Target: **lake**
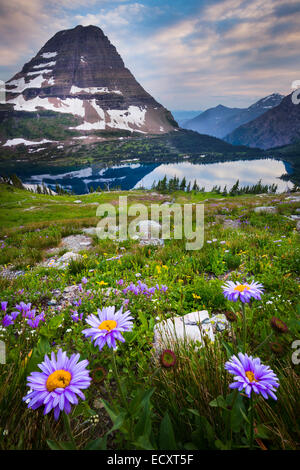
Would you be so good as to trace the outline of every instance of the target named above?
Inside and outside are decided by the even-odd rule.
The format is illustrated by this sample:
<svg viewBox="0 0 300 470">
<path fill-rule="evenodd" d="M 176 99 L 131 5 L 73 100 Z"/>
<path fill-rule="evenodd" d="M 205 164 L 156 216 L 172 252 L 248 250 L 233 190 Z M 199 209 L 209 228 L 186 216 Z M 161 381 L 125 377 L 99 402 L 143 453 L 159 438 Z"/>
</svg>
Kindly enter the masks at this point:
<svg viewBox="0 0 300 470">
<path fill-rule="evenodd" d="M 161 179 L 166 175 L 168 179 L 177 176 L 180 180 L 185 176 L 187 183 L 193 183 L 195 179 L 200 187 L 204 187 L 207 191 L 216 185 L 222 188 L 226 185 L 228 190 L 239 178 L 240 186 L 253 185 L 261 179 L 263 184 L 278 184 L 278 192 L 282 192 L 293 185 L 287 181 L 279 179 L 281 175 L 292 174 L 291 166 L 284 161 L 269 159 L 259 159 L 232 161 L 227 161 L 219 163 L 192 163 L 188 161 L 183 161 L 176 163 L 157 162 L 153 163 L 140 163 L 137 158 L 108 167 L 104 167 L 98 164 L 82 167 L 63 169 L 54 168 L 49 171 L 49 167 L 43 172 L 41 168 L 33 174 L 27 170 L 26 174 L 18 173 L 24 183 L 31 184 L 39 184 L 44 183 L 54 189 L 56 183 L 67 189 L 72 190 L 78 194 L 87 193 L 91 186 L 95 189 L 99 188 L 120 188 L 126 190 L 143 187 L 147 189 L 151 188 L 153 183 Z"/>
</svg>

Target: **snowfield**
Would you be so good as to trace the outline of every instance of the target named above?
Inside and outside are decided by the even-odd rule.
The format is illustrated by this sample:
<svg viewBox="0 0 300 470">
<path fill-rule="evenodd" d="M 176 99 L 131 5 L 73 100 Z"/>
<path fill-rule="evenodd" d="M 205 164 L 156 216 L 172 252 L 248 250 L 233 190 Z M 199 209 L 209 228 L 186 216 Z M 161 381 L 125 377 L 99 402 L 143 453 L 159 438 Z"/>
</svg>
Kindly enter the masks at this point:
<svg viewBox="0 0 300 470">
<path fill-rule="evenodd" d="M 14 146 L 22 144 L 27 146 L 38 145 L 46 143 L 50 143 L 54 141 L 52 141 L 44 139 L 41 141 L 36 142 L 32 141 L 30 141 L 20 138 L 17 138 L 9 140 L 2 146 Z"/>
<path fill-rule="evenodd" d="M 46 58 L 51 58 L 56 56 L 57 54 L 57 52 L 49 52 L 41 54 L 41 57 Z"/>
<path fill-rule="evenodd" d="M 71 87 L 70 94 L 85 93 L 92 94 L 103 93 L 107 93 L 122 94 L 122 92 L 118 90 L 110 90 L 106 87 L 94 87 L 80 88 L 74 85 Z"/>
<path fill-rule="evenodd" d="M 46 67 L 51 67 L 55 65 L 56 63 L 56 61 L 50 61 L 52 62 L 43 63 L 33 66 L 33 68 L 37 68 L 35 69 Z"/>
<path fill-rule="evenodd" d="M 11 80 L 7 82 L 6 83 L 11 86 L 12 86 L 16 87 L 12 90 L 7 90 L 7 91 L 15 93 L 22 93 L 25 89 L 34 88 L 41 88 L 43 83 L 45 82 L 49 84 L 54 84 L 54 78 L 52 77 L 48 78 L 44 78 L 41 72 L 46 73 L 46 71 L 38 71 L 39 75 L 28 82 L 26 83 L 24 77 L 15 80 Z M 53 71 L 51 70 L 47 70 L 47 73 Z M 30 74 L 29 72 L 28 75 Z"/>
<path fill-rule="evenodd" d="M 67 98 L 64 100 L 57 99 L 57 103 L 55 104 L 49 101 L 49 98 L 44 98 L 36 97 L 30 100 L 25 101 L 23 95 L 19 95 L 19 96 L 7 102 L 15 104 L 14 110 L 19 111 L 30 111 L 32 112 L 37 110 L 37 108 L 43 108 L 45 109 L 63 113 L 70 113 L 82 117 L 85 115 L 85 110 L 83 105 L 83 101 L 77 98 Z"/>
</svg>

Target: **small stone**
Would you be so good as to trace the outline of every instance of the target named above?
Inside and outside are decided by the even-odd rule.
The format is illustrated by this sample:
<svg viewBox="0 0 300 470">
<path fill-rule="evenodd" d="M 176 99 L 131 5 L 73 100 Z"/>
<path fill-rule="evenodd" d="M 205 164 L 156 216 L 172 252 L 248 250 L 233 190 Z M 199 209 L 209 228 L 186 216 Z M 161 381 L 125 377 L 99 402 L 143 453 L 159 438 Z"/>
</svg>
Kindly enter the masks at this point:
<svg viewBox="0 0 300 470">
<path fill-rule="evenodd" d="M 90 237 L 83 235 L 71 235 L 62 239 L 61 248 L 65 248 L 73 252 L 74 253 L 78 252 L 85 248 L 91 248 L 92 241 L 91 241 Z"/>
<path fill-rule="evenodd" d="M 254 208 L 254 212 L 259 213 L 276 213 L 277 211 L 276 207 L 272 206 L 261 206 Z"/>
<path fill-rule="evenodd" d="M 159 238 L 141 238 L 139 244 L 141 246 L 150 246 L 148 245 L 157 246 L 163 246 L 164 244 L 164 240 Z"/>
<path fill-rule="evenodd" d="M 97 235 L 97 227 L 86 227 L 88 228 L 84 228 L 83 227 L 82 232 L 87 234 L 90 235 Z"/>
</svg>

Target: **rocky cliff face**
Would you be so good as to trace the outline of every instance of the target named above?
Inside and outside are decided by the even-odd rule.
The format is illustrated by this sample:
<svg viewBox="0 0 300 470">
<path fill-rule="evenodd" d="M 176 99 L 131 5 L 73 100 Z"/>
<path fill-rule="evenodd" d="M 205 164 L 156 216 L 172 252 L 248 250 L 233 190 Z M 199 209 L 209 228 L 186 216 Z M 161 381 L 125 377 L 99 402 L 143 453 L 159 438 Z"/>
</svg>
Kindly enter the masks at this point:
<svg viewBox="0 0 300 470">
<path fill-rule="evenodd" d="M 57 32 L 42 48 L 35 57 L 25 64 L 22 70 L 6 83 L 7 99 L 16 111 L 27 111 L 50 110 L 61 113 L 69 113 L 79 118 L 79 124 L 75 127 L 77 131 L 110 130 L 119 129 L 145 133 L 163 134 L 173 130 L 178 126 L 170 113 L 144 90 L 124 64 L 122 59 L 115 48 L 99 27 L 92 26 L 78 26 L 74 29 Z"/>
</svg>

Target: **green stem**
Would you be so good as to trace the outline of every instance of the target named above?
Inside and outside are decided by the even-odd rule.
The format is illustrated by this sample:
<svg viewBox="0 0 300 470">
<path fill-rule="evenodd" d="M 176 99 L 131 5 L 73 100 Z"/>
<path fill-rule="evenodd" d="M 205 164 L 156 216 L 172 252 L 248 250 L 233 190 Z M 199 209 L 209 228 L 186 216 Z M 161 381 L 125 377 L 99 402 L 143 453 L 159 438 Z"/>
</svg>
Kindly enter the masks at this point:
<svg viewBox="0 0 300 470">
<path fill-rule="evenodd" d="M 123 407 L 126 409 L 129 421 L 129 438 L 130 442 L 133 442 L 133 422 L 132 418 L 130 414 L 128 401 L 126 400 L 119 376 L 118 371 L 115 355 L 115 352 L 112 348 L 112 365 L 114 374 L 116 379 L 119 392 L 123 403 Z"/>
<path fill-rule="evenodd" d="M 250 431 L 249 444 L 250 450 L 253 450 L 254 434 L 254 406 L 253 395 L 252 397 L 253 392 L 252 391 L 250 398 Z"/>
<path fill-rule="evenodd" d="M 230 422 L 230 437 L 229 450 L 231 450 L 232 444 L 232 434 L 231 417 L 231 413 L 233 413 L 233 409 L 239 393 L 237 389 L 236 389 L 234 393 L 234 395 L 233 400 L 231 405 Z"/>
<path fill-rule="evenodd" d="M 259 349 L 273 336 L 273 332 L 272 332 L 265 338 L 266 339 L 262 341 L 253 351 L 253 353 Z"/>
<path fill-rule="evenodd" d="M 116 379 L 119 392 L 122 399 L 123 405 L 128 412 L 128 404 L 124 395 L 123 388 L 122 388 L 118 372 L 118 370 L 116 362 L 115 353 L 113 349 L 111 347 L 112 355 L 112 365 L 115 378 Z"/>
<path fill-rule="evenodd" d="M 242 303 L 242 310 L 243 332 L 243 352 L 246 353 L 246 345 L 247 329 L 246 320 L 245 305 L 246 304 Z"/>
<path fill-rule="evenodd" d="M 74 447 L 75 450 L 76 448 L 76 443 L 72 433 L 69 416 L 65 413 L 63 411 L 63 418 L 66 432 Z"/>
</svg>

